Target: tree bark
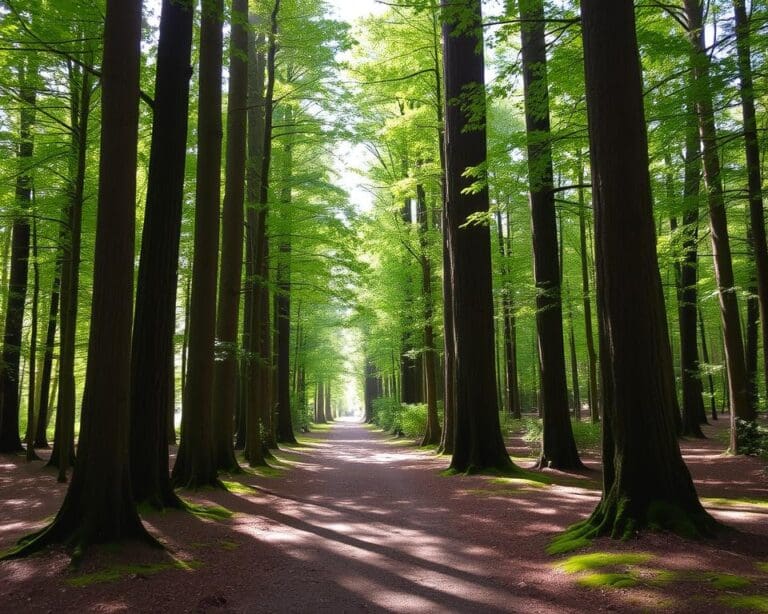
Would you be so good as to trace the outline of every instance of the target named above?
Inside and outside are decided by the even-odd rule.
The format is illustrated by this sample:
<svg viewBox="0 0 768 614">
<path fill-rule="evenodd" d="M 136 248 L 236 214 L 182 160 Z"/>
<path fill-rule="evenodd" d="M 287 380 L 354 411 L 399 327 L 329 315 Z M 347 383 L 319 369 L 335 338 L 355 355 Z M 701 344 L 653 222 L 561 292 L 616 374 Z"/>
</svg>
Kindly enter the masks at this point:
<svg viewBox="0 0 768 614">
<path fill-rule="evenodd" d="M 710 59 L 705 45 L 701 0 L 683 0 L 688 23 L 688 35 L 691 47 L 691 59 L 695 84 L 695 98 L 703 158 L 704 178 L 707 186 L 710 224 L 710 234 L 719 299 L 726 359 L 731 416 L 731 451 L 738 453 L 739 444 L 736 440 L 736 419 L 751 421 L 755 419 L 755 407 L 750 403 L 745 360 L 745 354 L 735 282 L 725 206 L 715 120 L 709 78 Z"/>
<path fill-rule="evenodd" d="M 234 426 L 237 392 L 237 335 L 242 276 L 244 210 L 247 137 L 248 89 L 248 0 L 234 0 L 232 5 L 228 104 L 227 117 L 227 148 L 222 225 L 222 238 L 217 323 L 217 356 L 214 380 L 214 415 L 213 428 L 214 461 L 218 469 L 229 472 L 240 470 L 234 451 Z"/>
<path fill-rule="evenodd" d="M 663 294 L 657 260 L 640 64 L 635 29 L 634 5 L 630 0 L 581 0 L 589 134 L 591 147 L 595 218 L 597 281 L 604 400 L 603 423 L 604 493 L 591 518 L 570 530 L 561 540 L 586 539 L 600 535 L 625 538 L 648 526 L 690 535 L 712 533 L 717 523 L 703 510 L 679 450 L 672 412 L 675 405 L 674 381 Z"/>
<path fill-rule="evenodd" d="M 158 509 L 183 506 L 174 492 L 169 477 L 168 440 L 169 407 L 173 404 L 171 393 L 174 380 L 174 337 L 176 330 L 177 279 L 186 157 L 194 5 L 188 1 L 163 0 L 161 17 L 146 205 L 138 275 L 131 361 L 131 476 L 136 502 L 146 502 Z"/>
<path fill-rule="evenodd" d="M 24 59 L 18 70 L 20 93 L 20 139 L 17 152 L 18 169 L 15 192 L 17 210 L 14 214 L 12 226 L 11 261 L 0 373 L 0 453 L 14 453 L 23 451 L 19 430 L 20 394 L 19 369 L 25 305 L 28 285 L 28 272 L 30 245 L 29 211 L 32 199 L 31 159 L 34 152 L 34 139 L 32 131 L 35 119 L 36 90 L 32 84 L 31 65 Z"/>
<path fill-rule="evenodd" d="M 102 78 L 102 131 L 93 293 L 89 346 L 78 458 L 70 485 L 61 507 L 53 523 L 11 555 L 28 554 L 51 543 L 65 543 L 74 547 L 76 556 L 90 544 L 140 538 L 155 543 L 142 526 L 132 495 L 129 468 L 130 359 L 134 264 L 136 168 L 138 130 L 139 72 L 141 29 L 141 1 L 108 0 L 105 24 Z"/>
<path fill-rule="evenodd" d="M 751 246 L 754 251 L 758 305 L 752 307 L 753 312 L 759 310 L 762 338 L 764 375 L 768 387 L 768 248 L 766 237 L 762 190 L 761 157 L 757 129 L 754 86 L 751 61 L 750 25 L 745 6 L 744 0 L 733 0 L 740 86 L 744 131 L 749 200 Z M 756 381 L 754 395 L 757 394 Z"/>
<path fill-rule="evenodd" d="M 515 468 L 506 451 L 500 429 L 495 387 L 494 356 L 494 337 L 490 229 L 484 225 L 465 225 L 468 217 L 475 213 L 487 213 L 489 206 L 487 185 L 471 194 L 465 191 L 473 182 L 464 175 L 466 169 L 485 164 L 487 157 L 485 122 L 485 88 L 481 4 L 479 0 L 463 0 L 444 7 L 443 37 L 445 94 L 446 224 L 451 267 L 451 299 L 455 361 L 455 425 L 454 446 L 451 468 L 458 472 L 475 472 L 491 469 L 506 471 Z M 468 116 L 467 91 L 471 92 L 472 122 Z"/>
<path fill-rule="evenodd" d="M 524 82 L 530 200 L 533 239 L 534 273 L 536 288 L 538 356 L 541 376 L 541 412 L 543 420 L 543 434 L 542 449 L 538 464 L 539 468 L 550 467 L 563 470 L 581 468 L 569 416 L 562 317 L 562 304 L 557 225 L 554 197 L 544 13 L 542 0 L 520 0 L 523 78 Z"/>
<path fill-rule="evenodd" d="M 183 407 L 181 441 L 172 475 L 174 485 L 189 488 L 197 488 L 205 486 L 220 486 L 213 455 L 212 422 L 213 385 L 219 226 L 222 123 L 221 117 L 222 31 L 223 0 L 203 0 L 200 42 L 200 96 L 198 116 L 198 153 L 195 208 L 195 234 L 190 309 L 190 319 L 187 388 Z"/>
</svg>

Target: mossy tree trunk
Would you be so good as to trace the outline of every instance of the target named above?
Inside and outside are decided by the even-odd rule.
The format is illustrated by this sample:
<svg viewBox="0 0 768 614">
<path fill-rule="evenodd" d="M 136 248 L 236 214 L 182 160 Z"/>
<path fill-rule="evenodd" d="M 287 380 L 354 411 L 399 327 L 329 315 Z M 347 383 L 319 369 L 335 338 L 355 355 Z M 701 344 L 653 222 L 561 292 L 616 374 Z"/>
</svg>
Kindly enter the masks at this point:
<svg viewBox="0 0 768 614">
<path fill-rule="evenodd" d="M 586 89 L 594 191 L 597 286 L 604 399 L 603 442 L 604 494 L 592 517 L 561 538 L 566 544 L 597 535 L 627 537 L 646 527 L 666 529 L 691 536 L 711 533 L 717 524 L 702 508 L 679 449 L 672 412 L 675 402 L 674 380 L 663 295 L 657 260 L 640 66 L 635 29 L 634 5 L 628 0 L 581 0 L 586 77 Z"/>
</svg>

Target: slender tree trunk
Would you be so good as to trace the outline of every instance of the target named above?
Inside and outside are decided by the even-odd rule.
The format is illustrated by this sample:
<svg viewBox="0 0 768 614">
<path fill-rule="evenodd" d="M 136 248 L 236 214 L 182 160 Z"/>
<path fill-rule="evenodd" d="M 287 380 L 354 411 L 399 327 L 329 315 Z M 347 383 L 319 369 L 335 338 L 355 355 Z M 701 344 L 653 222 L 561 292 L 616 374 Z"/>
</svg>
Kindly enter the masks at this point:
<svg viewBox="0 0 768 614">
<path fill-rule="evenodd" d="M 286 107 L 283 116 L 283 122 L 289 134 L 285 138 L 285 143 L 282 157 L 280 206 L 282 235 L 279 245 L 277 276 L 277 290 L 275 300 L 276 337 L 277 359 L 276 363 L 277 371 L 277 427 L 276 431 L 278 443 L 296 443 L 291 414 L 290 393 L 290 343 L 291 321 L 291 218 L 293 159 L 293 138 L 290 133 L 293 122 L 293 116 L 290 108 Z"/>
<path fill-rule="evenodd" d="M 18 171 L 16 178 L 16 208 L 13 219 L 10 275 L 0 371 L 0 453 L 14 453 L 23 451 L 19 430 L 20 394 L 19 368 L 21 351 L 24 313 L 28 284 L 28 270 L 30 246 L 30 226 L 28 217 L 32 198 L 31 160 L 34 152 L 33 129 L 35 117 L 36 91 L 32 83 L 34 68 L 24 59 L 18 70 L 20 93 L 20 138 L 17 155 Z"/>
<path fill-rule="evenodd" d="M 221 118 L 222 34 L 223 0 L 203 0 L 200 42 L 200 97 L 198 117 L 198 156 L 196 185 L 195 234 L 190 309 L 190 322 L 187 388 L 183 407 L 181 440 L 172 476 L 175 486 L 194 488 L 210 485 L 220 486 L 213 454 L 212 428 L 213 424 L 213 389 L 219 225 L 222 124 Z"/>
<path fill-rule="evenodd" d="M 754 252 L 756 279 L 756 292 L 758 303 L 750 306 L 750 322 L 754 322 L 758 314 L 761 323 L 764 375 L 768 386 L 768 248 L 766 237 L 762 190 L 762 178 L 761 159 L 757 129 L 754 86 L 751 61 L 750 25 L 744 0 L 733 0 L 742 108 L 749 198 L 750 226 L 750 245 Z M 755 366 L 753 380 L 753 406 L 757 401 L 757 384 L 756 379 L 757 361 L 755 356 Z M 755 339 L 755 353 L 757 352 L 757 343 Z M 757 337 L 756 329 L 753 334 Z"/>
<path fill-rule="evenodd" d="M 574 328 L 574 322 L 572 306 L 569 297 L 568 307 L 569 333 L 570 358 L 571 364 L 571 370 L 573 389 L 573 415 L 576 420 L 581 420 L 581 402 L 579 380 L 579 373 L 575 339 Z"/>
<path fill-rule="evenodd" d="M 27 554 L 51 543 L 62 542 L 74 547 L 76 556 L 90 544 L 140 538 L 153 542 L 142 525 L 132 496 L 129 468 L 130 367 L 135 231 L 136 159 L 138 131 L 139 75 L 141 28 L 141 1 L 107 0 L 102 73 L 102 131 L 93 292 L 88 358 L 78 458 L 67 493 L 55 520 L 14 554 Z"/>
<path fill-rule="evenodd" d="M 708 350 L 705 326 L 703 314 L 703 310 L 699 307 L 698 311 L 699 319 L 698 317 L 701 338 L 702 356 L 703 359 L 706 364 L 710 364 L 710 358 Z M 709 387 L 711 410 L 711 416 L 713 420 L 718 420 L 717 407 L 716 408 L 715 389 L 714 379 L 710 369 L 707 376 Z"/>
<path fill-rule="evenodd" d="M 698 232 L 701 159 L 695 112 L 691 105 L 688 115 L 685 161 L 683 233 L 683 260 L 681 264 L 678 281 L 680 306 L 679 310 L 682 384 L 683 393 L 682 414 L 682 433 L 687 436 L 704 437 L 700 425 L 703 417 L 706 423 L 699 364 L 697 333 L 698 292 L 697 288 L 698 256 Z"/>
<path fill-rule="evenodd" d="M 161 15 L 147 198 L 139 265 L 131 362 L 131 476 L 134 496 L 138 502 L 147 502 L 155 508 L 181 507 L 182 503 L 173 490 L 169 477 L 168 440 L 169 406 L 173 405 L 171 394 L 174 380 L 174 338 L 176 325 L 177 279 L 185 171 L 193 15 L 192 3 L 164 0 Z"/>
<path fill-rule="evenodd" d="M 57 259 L 48 315 L 45 342 L 45 347 L 40 380 L 40 391 L 38 401 L 38 416 L 36 426 L 36 432 L 34 444 L 36 448 L 48 448 L 47 430 L 49 419 L 48 405 L 51 397 L 51 379 L 53 363 L 53 357 L 58 316 L 60 286 L 61 282 L 61 255 Z M 67 236 L 63 235 L 61 241 Z M 62 248 L 60 244 L 59 253 Z"/>
<path fill-rule="evenodd" d="M 476 213 L 487 213 L 489 206 L 487 187 L 470 194 L 466 190 L 473 181 L 464 176 L 466 169 L 484 164 L 487 158 L 485 119 L 483 42 L 481 4 L 479 0 L 464 0 L 444 8 L 443 40 L 446 111 L 445 130 L 447 236 L 451 267 L 450 271 L 453 338 L 455 357 L 455 433 L 451 468 L 458 472 L 474 472 L 489 469 L 508 470 L 515 468 L 506 451 L 500 428 L 495 390 L 494 355 L 494 339 L 490 229 L 482 224 L 465 226 L 468 216 Z M 473 129 L 468 129 L 468 112 L 458 101 L 470 87 L 474 93 L 472 105 Z"/>
<path fill-rule="evenodd" d="M 34 449 L 34 438 L 36 430 L 35 419 L 36 375 L 36 358 L 38 330 L 38 320 L 40 285 L 40 269 L 38 257 L 38 237 L 36 212 L 33 211 L 32 226 L 32 250 L 33 284 L 32 310 L 29 358 L 29 378 L 27 404 L 26 454 L 26 461 L 40 460 Z"/>
<path fill-rule="evenodd" d="M 73 125 L 78 127 L 73 133 L 72 147 L 74 160 L 67 213 L 67 237 L 62 254 L 61 310 L 59 368 L 59 386 L 54 443 L 49 464 L 59 468 L 58 481 L 65 482 L 67 469 L 74 464 L 74 438 L 76 397 L 75 368 L 75 347 L 77 326 L 83 205 L 87 156 L 88 127 L 92 94 L 90 73 L 84 69 L 79 77 L 81 82 L 76 84 L 77 74 L 72 77 L 73 97 L 77 102 L 72 112 Z M 79 99 L 76 93 L 79 84 Z"/>
<path fill-rule="evenodd" d="M 583 467 L 578 455 L 569 417 L 564 345 L 563 340 L 561 281 L 553 179 L 544 13 L 542 0 L 520 0 L 523 75 L 524 80 L 530 198 L 532 221 L 535 284 L 537 288 L 536 305 L 537 335 L 541 377 L 541 411 L 543 419 L 542 451 L 537 465 L 541 468 L 573 469 Z"/>
<path fill-rule="evenodd" d="M 665 309 L 656 251 L 656 236 L 653 218 L 640 64 L 635 29 L 634 4 L 628 0 L 581 0 L 589 133 L 591 146 L 595 218 L 597 281 L 604 398 L 603 427 L 604 496 L 590 519 L 572 529 L 565 537 L 569 541 L 603 535 L 626 538 L 647 526 L 690 534 L 709 534 L 717 524 L 702 508 L 678 445 L 672 413 L 676 400 Z"/>
<path fill-rule="evenodd" d="M 248 91 L 248 28 L 248 0 L 234 0 L 232 6 L 227 124 L 227 149 L 222 226 L 221 267 L 220 272 L 217 323 L 217 356 L 214 381 L 214 461 L 218 469 L 231 472 L 240 470 L 234 452 L 234 426 L 237 391 L 237 337 L 243 261 L 243 238 L 247 135 Z"/>
<path fill-rule="evenodd" d="M 738 453 L 739 444 L 736 440 L 736 419 L 751 421 L 755 419 L 755 409 L 749 399 L 744 347 L 728 231 L 716 129 L 710 85 L 709 67 L 710 59 L 705 45 L 701 0 L 683 0 L 689 28 L 689 39 L 691 46 L 691 58 L 696 86 L 695 93 L 703 158 L 704 176 L 708 193 L 711 244 L 713 253 L 716 279 L 718 289 L 725 350 L 731 413 L 731 451 Z"/>
</svg>

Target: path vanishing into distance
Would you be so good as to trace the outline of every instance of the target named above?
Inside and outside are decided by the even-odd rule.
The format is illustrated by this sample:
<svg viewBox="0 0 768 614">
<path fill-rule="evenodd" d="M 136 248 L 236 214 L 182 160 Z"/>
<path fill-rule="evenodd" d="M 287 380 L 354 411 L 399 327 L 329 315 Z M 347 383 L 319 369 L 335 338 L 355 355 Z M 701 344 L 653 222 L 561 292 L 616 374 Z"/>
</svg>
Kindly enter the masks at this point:
<svg viewBox="0 0 768 614">
<path fill-rule="evenodd" d="M 143 517 L 149 528 L 168 547 L 166 552 L 131 547 L 98 549 L 77 571 L 67 570 L 68 557 L 62 552 L 0 565 L 0 610 L 11 612 L 159 612 L 582 612 L 606 610 L 642 611 L 664 601 L 669 611 L 702 611 L 702 598 L 716 604 L 728 594 L 707 582 L 612 588 L 586 588 L 559 566 L 563 559 L 545 554 L 552 535 L 589 514 L 599 498 L 599 473 L 594 469 L 578 476 L 545 472 L 550 484 L 530 480 L 441 475 L 449 461 L 359 423 L 340 421 L 327 429 L 302 436 L 300 445 L 280 452 L 275 471 L 225 476 L 230 492 L 203 491 L 184 497 L 212 507 L 206 515 L 148 512 Z M 735 536 L 708 543 L 691 544 L 672 536 L 652 535 L 639 542 L 617 543 L 601 539 L 593 549 L 649 558 L 647 565 L 636 573 L 718 571 L 749 578 L 749 591 L 768 592 L 768 575 L 754 567 L 763 555 L 768 562 L 765 540 Z M 0 491 L 0 547 L 5 548 L 56 511 L 65 490 L 48 471 L 21 463 L 2 464 Z M 708 507 L 722 519 L 765 534 L 768 509 L 757 504 L 727 505 L 722 501 Z M 759 482 L 744 486 L 745 497 L 754 497 L 764 485 Z M 707 465 L 706 448 L 692 451 Z M 749 465 L 744 479 L 760 467 Z M 721 603 L 716 611 L 730 611 Z"/>
</svg>

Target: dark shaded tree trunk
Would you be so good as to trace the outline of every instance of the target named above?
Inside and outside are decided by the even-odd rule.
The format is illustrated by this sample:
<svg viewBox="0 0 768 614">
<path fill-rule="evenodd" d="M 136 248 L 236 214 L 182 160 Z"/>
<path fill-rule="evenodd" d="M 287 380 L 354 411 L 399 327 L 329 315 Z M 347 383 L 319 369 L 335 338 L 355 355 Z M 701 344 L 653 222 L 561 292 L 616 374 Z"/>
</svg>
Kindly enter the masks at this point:
<svg viewBox="0 0 768 614">
<path fill-rule="evenodd" d="M 38 257 L 38 248 L 37 213 L 33 211 L 32 226 L 32 250 L 33 282 L 31 311 L 32 311 L 29 351 L 29 377 L 27 401 L 27 424 L 25 441 L 26 445 L 26 461 L 40 460 L 34 449 L 34 438 L 36 430 L 35 419 L 36 379 L 36 365 L 40 284 L 40 269 Z"/>
<path fill-rule="evenodd" d="M 33 76 L 28 61 L 24 59 L 18 70 L 20 93 L 20 139 L 17 152 L 18 168 L 15 191 L 17 211 L 13 213 L 10 274 L 0 370 L 0 453 L 15 453 L 23 451 L 19 430 L 20 394 L 19 370 L 25 305 L 28 285 L 28 272 L 30 245 L 30 225 L 28 216 L 32 198 L 31 160 L 34 152 L 34 143 L 32 129 L 35 119 L 36 90 L 31 83 Z"/>
<path fill-rule="evenodd" d="M 275 343 L 277 349 L 276 372 L 277 392 L 277 415 L 276 434 L 278 443 L 296 443 L 291 414 L 290 373 L 291 294 L 291 218 L 293 159 L 293 144 L 291 132 L 293 118 L 291 109 L 286 107 L 283 116 L 283 122 L 288 133 L 282 157 L 280 206 L 282 234 L 279 246 L 275 303 L 276 336 Z"/>
<path fill-rule="evenodd" d="M 712 533 L 717 523 L 703 510 L 678 446 L 673 417 L 675 393 L 665 308 L 656 252 L 656 236 L 653 219 L 640 63 L 637 46 L 633 3 L 628 0 L 581 0 L 589 130 L 592 158 L 597 279 L 604 407 L 603 416 L 603 443 L 604 493 L 591 517 L 561 537 L 571 542 L 600 535 L 626 538 L 644 528 L 664 529 L 688 535 Z"/>
<path fill-rule="evenodd" d="M 78 127 L 73 133 L 72 144 L 74 163 L 68 200 L 66 229 L 67 237 L 63 245 L 62 257 L 61 310 L 59 368 L 59 387 L 53 450 L 48 464 L 59 468 L 58 481 L 66 482 L 66 470 L 74 464 L 74 437 L 76 397 L 75 368 L 75 348 L 77 325 L 83 205 L 87 154 L 88 127 L 92 94 L 90 72 L 83 70 L 77 83 L 78 74 L 75 70 L 71 76 L 73 94 L 72 125 Z M 79 84 L 79 95 L 75 93 Z"/>
<path fill-rule="evenodd" d="M 699 364 L 697 332 L 698 292 L 697 286 L 698 268 L 698 234 L 700 178 L 701 159 L 695 112 L 691 105 L 688 115 L 688 124 L 686 138 L 683 231 L 683 260 L 680 267 L 678 283 L 681 358 L 682 396 L 682 433 L 687 436 L 704 437 L 700 427 L 702 417 L 706 423 Z"/>
<path fill-rule="evenodd" d="M 689 28 L 688 35 L 691 46 L 691 59 L 696 87 L 694 91 L 699 123 L 705 182 L 707 187 L 710 223 L 710 234 L 719 299 L 725 349 L 731 414 L 731 451 L 737 454 L 739 447 L 736 437 L 735 419 L 755 420 L 755 407 L 750 403 L 743 341 L 727 223 L 715 120 L 710 82 L 710 60 L 704 39 L 704 26 L 702 22 L 702 8 L 700 0 L 684 0 L 684 6 Z"/>
<path fill-rule="evenodd" d="M 710 358 L 708 350 L 703 311 L 699 305 L 698 313 L 698 317 L 701 340 L 702 356 L 703 359 L 706 364 L 710 364 Z M 718 417 L 716 404 L 714 379 L 710 370 L 707 376 L 709 387 L 711 410 L 711 418 L 718 421 Z"/>
<path fill-rule="evenodd" d="M 215 364 L 213 437 L 214 461 L 218 469 L 229 472 L 240 470 L 234 451 L 234 427 L 237 393 L 237 337 L 243 261 L 243 239 L 248 107 L 248 0 L 234 0 L 232 5 L 228 104 L 227 117 L 227 150 L 222 225 L 221 268 L 220 272 L 217 323 L 217 359 Z"/>
<path fill-rule="evenodd" d="M 578 193 L 579 207 L 578 211 L 580 243 L 580 254 L 583 304 L 589 376 L 589 397 L 590 417 L 593 424 L 599 422 L 600 414 L 598 400 L 597 367 L 597 354 L 594 341 L 589 266 L 589 259 L 586 224 L 587 212 L 583 188 L 579 188 Z M 581 150 L 579 156 L 579 185 L 583 186 L 585 182 L 584 175 L 584 166 L 581 159 Z"/>
<path fill-rule="evenodd" d="M 542 449 L 538 464 L 539 468 L 574 469 L 583 467 L 579 458 L 570 422 L 563 336 L 561 283 L 556 212 L 554 198 L 544 13 L 542 0 L 520 0 L 523 77 L 524 81 L 530 199 L 532 222 L 535 284 L 537 288 L 536 303 L 537 336 L 541 378 L 541 403 L 540 410 L 543 420 L 543 434 Z"/>
<path fill-rule="evenodd" d="M 768 386 L 768 248 L 766 237 L 762 190 L 761 156 L 757 132 L 754 85 L 751 60 L 750 24 L 744 0 L 733 0 L 738 61 L 744 132 L 749 200 L 750 224 L 750 245 L 754 252 L 756 284 L 757 305 L 753 304 L 749 307 L 751 323 L 758 314 L 761 325 L 764 371 L 766 386 Z M 753 332 L 755 339 L 754 347 L 755 361 L 754 374 L 751 379 L 753 383 L 753 406 L 757 404 L 757 384 L 756 380 L 757 366 L 757 330 Z"/>
<path fill-rule="evenodd" d="M 51 379 L 53 368 L 53 357 L 58 319 L 59 295 L 61 280 L 61 257 L 59 256 L 57 261 L 49 308 L 45 341 L 45 347 L 40 380 L 40 392 L 38 402 L 38 416 L 36 426 L 36 432 L 34 444 L 36 448 L 48 448 L 47 430 L 49 419 L 48 407 L 51 397 Z"/>
<path fill-rule="evenodd" d="M 506 451 L 500 429 L 495 387 L 494 356 L 494 336 L 490 229 L 484 225 L 463 226 L 471 214 L 488 212 L 489 204 L 487 187 L 470 194 L 464 191 L 474 182 L 463 175 L 466 170 L 486 163 L 487 155 L 485 120 L 485 89 L 481 4 L 479 0 L 464 0 L 444 7 L 443 39 L 445 96 L 446 224 L 450 269 L 453 340 L 455 355 L 455 425 L 454 446 L 451 468 L 458 472 L 475 472 L 491 469 L 506 471 L 515 468 Z M 472 91 L 472 126 L 469 130 L 468 105 L 460 102 L 468 90 Z"/>
<path fill-rule="evenodd" d="M 172 475 L 174 485 L 189 488 L 197 488 L 205 486 L 220 486 L 213 455 L 212 422 L 213 385 L 219 226 L 221 149 L 222 133 L 221 105 L 222 51 L 223 36 L 222 31 L 223 0 L 203 0 L 200 42 L 200 99 L 198 117 L 198 156 L 196 185 L 195 234 L 190 309 L 188 369 L 182 419 L 181 441 Z"/>
<path fill-rule="evenodd" d="M 147 194 L 138 276 L 131 360 L 131 476 L 136 502 L 146 502 L 156 508 L 181 507 L 182 503 L 173 490 L 169 477 L 168 440 L 169 406 L 174 405 L 171 395 L 174 379 L 174 338 L 176 327 L 177 280 L 187 140 L 193 16 L 193 3 L 164 0 L 162 5 Z"/>
<path fill-rule="evenodd" d="M 105 24 L 102 75 L 102 132 L 93 293 L 88 357 L 78 457 L 70 486 L 56 518 L 49 526 L 19 549 L 14 555 L 26 554 L 52 543 L 65 543 L 75 548 L 76 556 L 90 544 L 140 538 L 156 543 L 146 532 L 139 518 L 131 489 L 129 465 L 130 361 L 134 264 L 136 170 L 141 26 L 141 1 L 108 0 Z"/>
</svg>

